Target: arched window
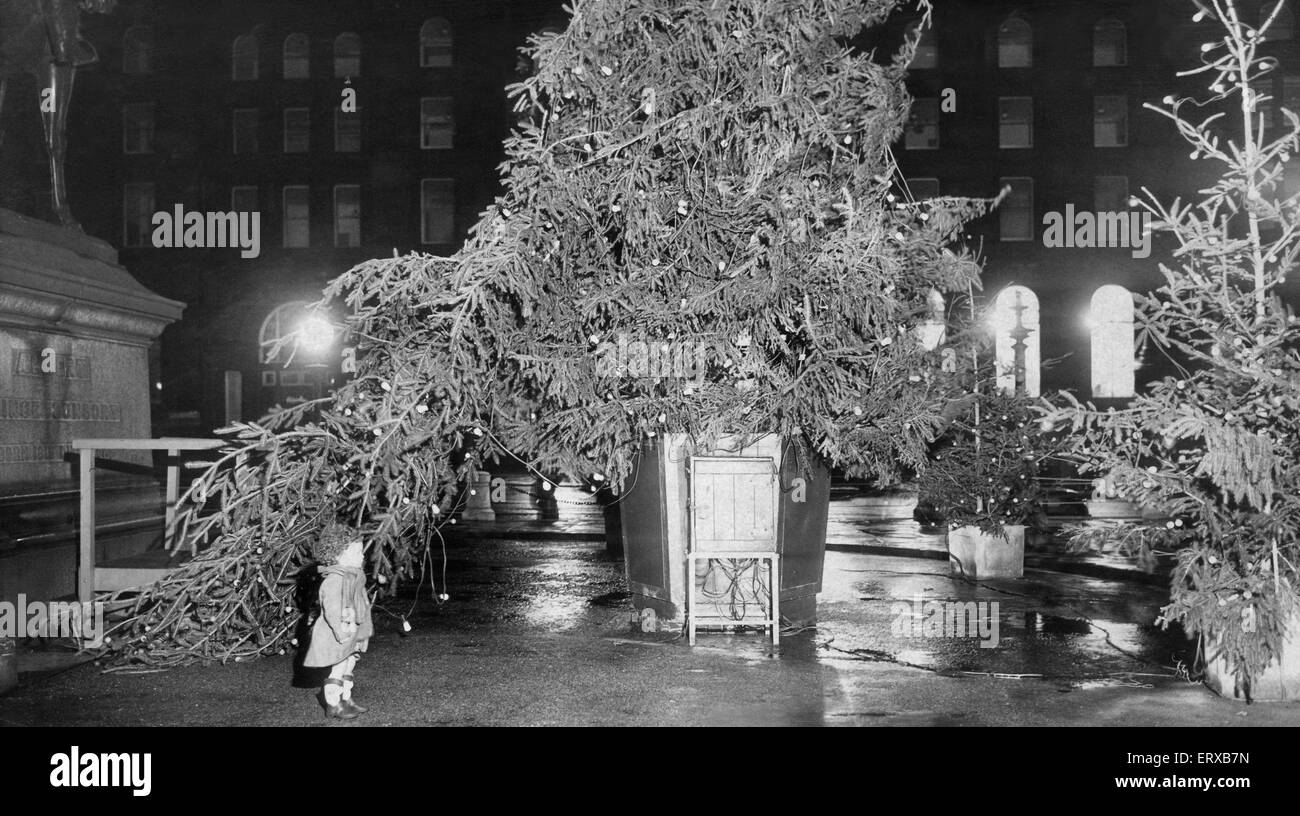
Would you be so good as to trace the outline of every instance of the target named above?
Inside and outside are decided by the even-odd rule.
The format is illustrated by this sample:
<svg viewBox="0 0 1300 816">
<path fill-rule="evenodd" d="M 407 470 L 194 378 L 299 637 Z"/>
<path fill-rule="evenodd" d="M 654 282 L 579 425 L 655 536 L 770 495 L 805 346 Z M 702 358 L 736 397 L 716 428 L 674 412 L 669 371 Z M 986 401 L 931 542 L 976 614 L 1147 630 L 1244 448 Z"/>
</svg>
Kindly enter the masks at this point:
<svg viewBox="0 0 1300 816">
<path fill-rule="evenodd" d="M 124 33 L 123 40 L 123 72 L 127 74 L 148 74 L 153 72 L 153 56 L 154 44 L 152 28 L 144 26 L 133 26 Z"/>
<path fill-rule="evenodd" d="M 453 41 L 452 32 L 447 20 L 439 16 L 424 21 L 419 32 L 420 44 L 420 52 L 419 63 L 421 67 L 450 67 L 453 63 Z"/>
<path fill-rule="evenodd" d="M 992 321 L 995 338 L 995 358 L 997 366 L 997 383 L 999 390 L 1012 394 L 1021 388 L 1027 396 L 1040 395 L 1041 380 L 1040 320 L 1038 299 L 1030 289 L 1016 285 L 1007 287 L 998 296 L 994 305 Z"/>
<path fill-rule="evenodd" d="M 335 342 L 335 331 L 327 316 L 311 309 L 311 302 L 303 300 L 284 303 L 276 307 L 264 320 L 259 331 L 259 362 L 265 365 L 276 364 L 284 366 L 291 364 L 301 365 L 323 359 Z"/>
<path fill-rule="evenodd" d="M 1123 66 L 1127 64 L 1127 37 L 1126 28 L 1122 22 L 1112 19 L 1106 19 L 1098 22 L 1094 28 L 1093 37 L 1093 66 Z"/>
<path fill-rule="evenodd" d="M 288 35 L 285 40 L 283 47 L 283 75 L 285 79 L 305 79 L 310 77 L 310 43 L 307 34 L 296 32 Z"/>
<path fill-rule="evenodd" d="M 1032 67 L 1032 29 L 1026 21 L 1018 17 L 1010 17 L 1000 26 L 997 33 L 997 51 L 998 67 L 1003 68 Z"/>
<path fill-rule="evenodd" d="M 1131 293 L 1124 287 L 1117 285 L 1104 285 L 1097 289 L 1091 299 L 1089 321 L 1091 332 L 1091 377 L 1093 397 L 1121 398 L 1135 396 L 1134 302 Z"/>
<path fill-rule="evenodd" d="M 915 39 L 919 36 L 920 40 L 910 67 L 914 69 L 933 69 L 938 67 L 938 52 L 932 27 L 921 28 L 921 21 L 915 21 L 908 26 L 907 35 L 909 41 Z"/>
<path fill-rule="evenodd" d="M 361 75 L 361 61 L 362 49 L 360 36 L 352 32 L 345 32 L 337 37 L 334 44 L 334 76 L 340 78 L 357 76 Z"/>
<path fill-rule="evenodd" d="M 1277 14 L 1272 24 L 1264 33 L 1267 40 L 1291 40 L 1294 36 L 1294 23 L 1293 12 L 1284 0 L 1265 0 L 1260 9 L 1259 25 L 1262 28 L 1276 8 Z"/>
<path fill-rule="evenodd" d="M 237 36 L 232 47 L 232 81 L 248 81 L 257 80 L 259 71 L 258 58 L 258 40 L 253 34 Z"/>
<path fill-rule="evenodd" d="M 928 351 L 934 351 L 944 340 L 946 335 L 945 302 L 942 293 L 932 288 L 927 297 L 926 311 L 924 319 L 920 321 L 915 330 L 918 341 Z"/>
</svg>

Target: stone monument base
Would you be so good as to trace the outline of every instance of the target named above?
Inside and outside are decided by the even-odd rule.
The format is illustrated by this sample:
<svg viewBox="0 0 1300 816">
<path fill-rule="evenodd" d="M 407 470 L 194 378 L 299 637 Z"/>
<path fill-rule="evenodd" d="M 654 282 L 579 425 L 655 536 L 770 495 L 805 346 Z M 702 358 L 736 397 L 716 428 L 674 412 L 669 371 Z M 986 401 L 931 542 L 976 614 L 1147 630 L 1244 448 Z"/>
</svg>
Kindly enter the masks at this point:
<svg viewBox="0 0 1300 816">
<path fill-rule="evenodd" d="M 149 348 L 166 325 L 178 319 L 185 305 L 158 296 L 141 285 L 117 262 L 117 251 L 107 243 L 80 233 L 0 208 L 0 600 L 13 601 L 19 592 L 36 601 L 66 594 L 76 587 L 75 531 L 78 488 L 70 443 L 77 438 L 147 438 L 151 437 Z M 148 452 L 123 452 L 113 455 L 129 472 L 119 475 L 106 462 L 97 492 L 104 503 L 98 519 L 106 548 L 144 548 L 157 536 L 148 528 L 150 516 L 161 516 L 160 492 Z"/>
</svg>

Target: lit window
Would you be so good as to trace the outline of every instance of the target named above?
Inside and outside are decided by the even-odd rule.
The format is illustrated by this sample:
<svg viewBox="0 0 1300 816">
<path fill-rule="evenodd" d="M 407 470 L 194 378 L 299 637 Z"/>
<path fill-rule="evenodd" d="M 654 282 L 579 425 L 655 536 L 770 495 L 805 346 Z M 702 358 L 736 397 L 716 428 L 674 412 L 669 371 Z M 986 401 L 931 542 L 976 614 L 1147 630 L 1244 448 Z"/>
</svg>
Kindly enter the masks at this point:
<svg viewBox="0 0 1300 816">
<path fill-rule="evenodd" d="M 360 36 L 351 32 L 345 32 L 337 37 L 334 44 L 334 75 L 338 78 L 343 78 L 361 75 L 361 57 L 362 51 Z"/>
<path fill-rule="evenodd" d="M 907 184 L 913 199 L 917 201 L 921 201 L 938 197 L 940 193 L 940 187 L 938 178 L 914 178 L 908 180 Z"/>
<path fill-rule="evenodd" d="M 1293 12 L 1287 5 L 1285 0 L 1267 0 L 1261 5 L 1259 23 L 1261 29 L 1275 9 L 1277 10 L 1276 17 L 1271 25 L 1263 32 L 1266 39 L 1276 41 L 1293 39 L 1294 33 L 1294 23 Z"/>
<path fill-rule="evenodd" d="M 915 21 L 908 26 L 907 36 L 909 40 L 921 37 L 910 65 L 911 69 L 933 69 L 938 67 L 938 50 L 934 40 L 934 33 L 932 28 L 921 29 L 921 21 Z"/>
<path fill-rule="evenodd" d="M 454 131 L 453 98 L 449 97 L 426 97 L 421 99 L 421 118 L 420 128 L 422 149 L 448 149 L 453 147 Z"/>
<path fill-rule="evenodd" d="M 334 112 L 335 138 L 335 151 L 340 152 L 359 152 L 361 148 L 361 114 L 359 106 L 356 111 L 345 112 L 336 108 Z"/>
<path fill-rule="evenodd" d="M 1120 285 L 1104 285 L 1096 290 L 1091 299 L 1089 321 L 1091 332 L 1091 363 L 1092 397 L 1097 398 L 1118 398 L 1134 396 L 1135 389 L 1134 301 L 1130 292 Z"/>
<path fill-rule="evenodd" d="M 1107 212 L 1122 212 L 1130 210 L 1129 197 L 1129 182 L 1127 176 L 1096 176 L 1095 180 L 1094 193 L 1094 212 L 1100 213 Z"/>
<path fill-rule="evenodd" d="M 339 247 L 360 247 L 361 211 L 360 185 L 335 185 L 334 190 L 334 221 L 335 225 L 334 246 Z"/>
<path fill-rule="evenodd" d="M 285 186 L 283 190 L 283 218 L 284 232 L 283 239 L 285 247 L 309 247 L 309 188 L 305 186 Z"/>
<path fill-rule="evenodd" d="M 233 153 L 238 154 L 256 153 L 259 149 L 258 132 L 259 117 L 257 109 L 235 109 L 233 113 Z"/>
<path fill-rule="evenodd" d="M 451 244 L 454 240 L 454 217 L 455 203 L 454 180 L 445 178 L 421 180 L 421 241 L 426 244 Z"/>
<path fill-rule="evenodd" d="M 231 189 L 231 210 L 237 213 L 245 212 L 249 213 L 258 212 L 258 188 L 254 186 L 236 186 Z"/>
<path fill-rule="evenodd" d="M 283 74 L 285 79 L 305 79 L 310 77 L 310 44 L 308 36 L 303 33 L 292 33 L 286 37 L 283 48 Z"/>
<path fill-rule="evenodd" d="M 237 37 L 232 45 L 232 81 L 248 81 L 257 80 L 259 73 L 259 65 L 258 42 L 256 37 L 250 34 Z"/>
<path fill-rule="evenodd" d="M 421 27 L 419 34 L 420 42 L 420 66 L 425 67 L 450 67 L 453 63 L 453 56 L 452 52 L 453 40 L 449 24 L 444 18 L 436 17 L 426 20 Z"/>
<path fill-rule="evenodd" d="M 1300 116 L 1300 76 L 1284 76 L 1283 82 L 1282 107 Z"/>
<path fill-rule="evenodd" d="M 1001 97 L 999 101 L 1000 122 L 999 127 L 999 147 L 1004 148 L 1029 148 L 1033 146 L 1033 101 L 1031 97 Z"/>
<path fill-rule="evenodd" d="M 1093 41 L 1093 66 L 1123 66 L 1127 64 L 1127 39 L 1126 28 L 1123 23 L 1117 20 L 1109 19 L 1098 22 L 1094 28 Z"/>
<path fill-rule="evenodd" d="M 1011 17 L 1000 26 L 997 33 L 998 67 L 1003 68 L 1032 67 L 1032 30 L 1027 22 L 1017 17 Z"/>
<path fill-rule="evenodd" d="M 1040 395 L 1041 381 L 1040 320 L 1038 299 L 1032 291 L 1023 286 L 1010 286 L 1003 290 L 995 301 L 992 318 L 995 341 L 995 355 L 998 389 L 1006 393 L 1014 393 L 1019 390 L 1031 397 Z"/>
<path fill-rule="evenodd" d="M 152 231 L 152 218 L 155 211 L 155 188 L 153 183 L 127 183 L 124 188 L 124 204 L 123 209 L 124 223 L 123 244 L 127 247 L 142 247 L 147 245 Z"/>
<path fill-rule="evenodd" d="M 1251 83 L 1251 87 L 1254 95 L 1255 111 L 1259 121 L 1265 132 L 1276 125 L 1278 118 L 1276 96 L 1273 85 L 1272 77 L 1267 76 Z"/>
<path fill-rule="evenodd" d="M 915 331 L 918 340 L 926 350 L 933 351 L 944 341 L 946 335 L 945 302 L 942 293 L 932 288 L 927 296 L 926 311 L 924 319 L 918 324 Z"/>
<path fill-rule="evenodd" d="M 123 106 L 123 149 L 125 154 L 148 154 L 153 152 L 153 144 L 155 124 L 154 119 L 154 105 L 150 103 L 134 103 Z"/>
<path fill-rule="evenodd" d="M 1094 115 L 1094 143 L 1096 147 L 1122 147 L 1128 145 L 1128 105 L 1127 96 L 1096 96 L 1095 100 Z"/>
<path fill-rule="evenodd" d="M 1010 186 L 1011 190 L 998 207 L 1000 227 L 1000 239 L 1004 241 L 1033 241 L 1034 220 L 1033 215 L 1033 179 L 1024 177 L 1005 177 L 1000 179 L 1000 187 Z"/>
<path fill-rule="evenodd" d="M 142 26 L 136 26 L 127 30 L 123 37 L 123 72 L 127 74 L 134 74 L 138 75 L 152 73 L 154 48 L 153 34 L 150 28 Z"/>
<path fill-rule="evenodd" d="M 905 150 L 921 150 L 938 149 L 940 145 L 939 120 L 940 107 L 938 98 L 918 98 L 913 101 L 910 119 L 905 131 Z"/>
<path fill-rule="evenodd" d="M 308 152 L 310 144 L 310 113 L 308 108 L 287 108 L 284 112 L 284 134 L 283 149 L 285 153 L 299 153 Z"/>
</svg>

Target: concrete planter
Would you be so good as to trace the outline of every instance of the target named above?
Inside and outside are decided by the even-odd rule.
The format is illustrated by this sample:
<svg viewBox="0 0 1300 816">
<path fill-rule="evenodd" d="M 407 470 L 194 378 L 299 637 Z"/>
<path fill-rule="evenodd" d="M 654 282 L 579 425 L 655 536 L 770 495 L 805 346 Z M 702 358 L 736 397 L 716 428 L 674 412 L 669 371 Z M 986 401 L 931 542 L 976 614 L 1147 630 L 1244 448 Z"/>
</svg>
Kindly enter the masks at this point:
<svg viewBox="0 0 1300 816">
<path fill-rule="evenodd" d="M 1219 641 L 1216 637 L 1206 636 L 1203 640 L 1206 658 L 1205 681 L 1208 686 L 1222 696 L 1229 699 L 1259 701 L 1300 701 L 1300 609 L 1291 615 L 1279 660 L 1270 665 L 1261 676 L 1254 678 L 1248 689 L 1238 681 L 1221 652 Z"/>
<path fill-rule="evenodd" d="M 972 580 L 981 580 L 991 578 L 1019 578 L 1023 577 L 1025 525 L 1004 525 L 1003 530 L 1005 537 L 984 533 L 978 527 L 964 526 L 948 529 L 947 541 L 951 564 L 954 572 Z"/>
<path fill-rule="evenodd" d="M 1137 505 L 1126 500 L 1106 498 L 1095 498 L 1084 501 L 1090 517 L 1098 519 L 1134 520 L 1144 517 L 1141 508 Z"/>
</svg>

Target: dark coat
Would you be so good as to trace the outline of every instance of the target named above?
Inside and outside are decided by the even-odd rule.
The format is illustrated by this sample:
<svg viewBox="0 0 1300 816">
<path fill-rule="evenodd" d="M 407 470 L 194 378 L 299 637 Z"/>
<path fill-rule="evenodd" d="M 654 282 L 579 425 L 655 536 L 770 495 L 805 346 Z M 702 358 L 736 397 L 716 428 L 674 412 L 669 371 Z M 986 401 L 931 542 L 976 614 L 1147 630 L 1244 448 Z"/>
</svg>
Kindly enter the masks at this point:
<svg viewBox="0 0 1300 816">
<path fill-rule="evenodd" d="M 333 666 L 356 653 L 366 651 L 369 639 L 373 634 L 370 606 L 363 569 L 333 565 L 318 568 L 323 577 L 319 592 L 321 613 L 313 625 L 307 653 L 303 665 L 310 667 Z M 344 632 L 344 617 L 346 609 L 352 609 L 356 627 L 350 635 Z"/>
</svg>

